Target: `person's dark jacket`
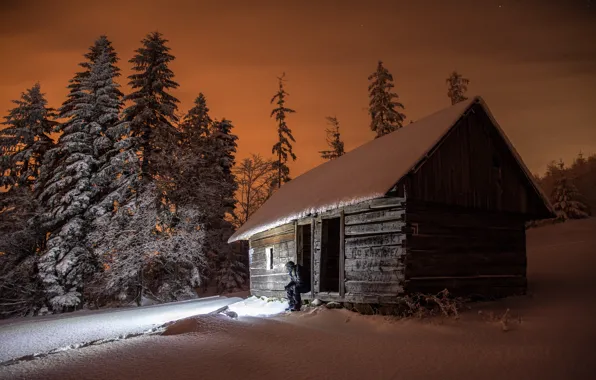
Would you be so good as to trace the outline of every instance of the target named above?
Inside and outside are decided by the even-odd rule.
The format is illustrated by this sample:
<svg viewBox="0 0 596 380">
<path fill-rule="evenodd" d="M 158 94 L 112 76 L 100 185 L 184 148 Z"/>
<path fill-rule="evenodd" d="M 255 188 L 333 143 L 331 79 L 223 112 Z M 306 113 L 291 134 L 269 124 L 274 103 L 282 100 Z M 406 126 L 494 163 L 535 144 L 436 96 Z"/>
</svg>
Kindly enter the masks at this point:
<svg viewBox="0 0 596 380">
<path fill-rule="evenodd" d="M 289 271 L 289 275 L 291 279 L 289 286 L 290 285 L 296 285 L 296 287 L 303 288 L 309 288 L 310 282 L 310 278 L 305 278 L 309 276 L 304 276 L 303 270 L 301 265 L 296 265 Z"/>
</svg>

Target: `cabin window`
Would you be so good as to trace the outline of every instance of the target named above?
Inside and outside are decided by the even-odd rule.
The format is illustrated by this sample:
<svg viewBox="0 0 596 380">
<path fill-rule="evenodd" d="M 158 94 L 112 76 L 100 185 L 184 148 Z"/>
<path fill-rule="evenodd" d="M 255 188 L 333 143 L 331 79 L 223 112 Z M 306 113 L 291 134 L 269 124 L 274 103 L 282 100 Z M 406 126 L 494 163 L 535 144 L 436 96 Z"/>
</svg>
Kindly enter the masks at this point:
<svg viewBox="0 0 596 380">
<path fill-rule="evenodd" d="M 340 231 L 341 225 L 340 218 L 322 219 L 321 255 L 320 292 L 339 292 L 340 270 Z"/>
<path fill-rule="evenodd" d="M 271 270 L 273 269 L 273 247 L 267 247 L 265 251 L 266 251 L 266 269 Z"/>
</svg>

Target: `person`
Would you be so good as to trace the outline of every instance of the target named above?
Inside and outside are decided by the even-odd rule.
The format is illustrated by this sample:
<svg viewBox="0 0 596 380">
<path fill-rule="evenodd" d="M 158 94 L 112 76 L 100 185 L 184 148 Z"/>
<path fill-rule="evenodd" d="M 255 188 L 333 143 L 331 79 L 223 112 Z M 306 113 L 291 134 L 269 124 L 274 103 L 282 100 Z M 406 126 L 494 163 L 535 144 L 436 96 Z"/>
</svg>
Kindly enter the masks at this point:
<svg viewBox="0 0 596 380">
<path fill-rule="evenodd" d="M 286 263 L 285 267 L 290 277 L 290 282 L 285 287 L 289 304 L 287 311 L 300 311 L 302 305 L 301 298 L 301 293 L 305 293 L 310 291 L 310 279 L 306 278 L 303 273 L 302 266 L 300 265 L 296 265 L 292 260 Z"/>
</svg>

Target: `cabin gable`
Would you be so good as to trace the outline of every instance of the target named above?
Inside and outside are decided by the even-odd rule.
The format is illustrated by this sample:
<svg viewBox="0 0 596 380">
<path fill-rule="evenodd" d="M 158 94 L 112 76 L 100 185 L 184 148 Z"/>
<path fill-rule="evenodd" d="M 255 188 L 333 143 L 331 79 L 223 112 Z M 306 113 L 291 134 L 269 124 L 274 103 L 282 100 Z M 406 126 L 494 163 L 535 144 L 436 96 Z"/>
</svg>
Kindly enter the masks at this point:
<svg viewBox="0 0 596 380">
<path fill-rule="evenodd" d="M 483 107 L 476 103 L 456 124 L 421 165 L 401 181 L 405 188 L 409 199 L 482 210 L 526 215 L 528 219 L 550 217 L 550 212 L 526 175 L 497 129 L 493 124 Z"/>
</svg>

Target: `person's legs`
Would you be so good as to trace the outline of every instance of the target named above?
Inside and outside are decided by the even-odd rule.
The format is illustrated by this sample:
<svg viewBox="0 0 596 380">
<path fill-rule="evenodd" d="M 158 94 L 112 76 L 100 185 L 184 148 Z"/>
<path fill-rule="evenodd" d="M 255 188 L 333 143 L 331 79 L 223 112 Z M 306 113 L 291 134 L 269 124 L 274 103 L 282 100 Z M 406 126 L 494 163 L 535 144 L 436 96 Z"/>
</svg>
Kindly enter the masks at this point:
<svg viewBox="0 0 596 380">
<path fill-rule="evenodd" d="M 294 292 L 294 303 L 293 310 L 296 311 L 300 311 L 302 304 L 301 300 L 301 296 L 299 288 L 296 288 Z"/>
<path fill-rule="evenodd" d="M 302 293 L 306 293 L 310 291 L 310 287 L 306 286 L 303 284 L 299 286 L 296 286 L 294 291 L 295 293 L 295 310 L 300 310 L 302 305 L 301 296 Z"/>
<path fill-rule="evenodd" d="M 295 285 L 291 284 L 289 284 L 284 288 L 286 289 L 287 297 L 289 305 L 288 310 L 292 310 L 295 306 Z"/>
</svg>

